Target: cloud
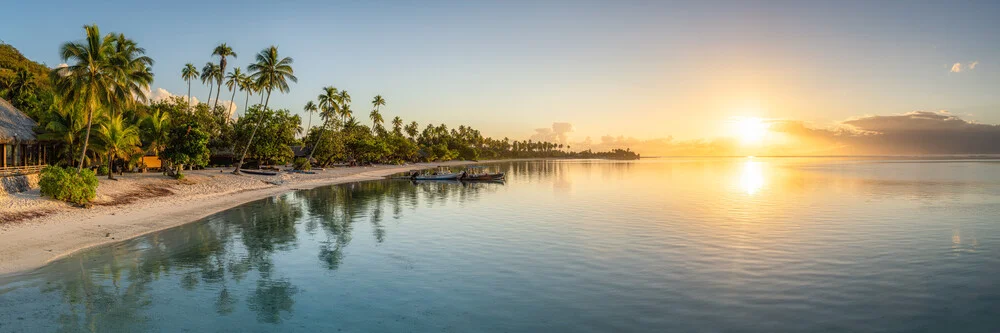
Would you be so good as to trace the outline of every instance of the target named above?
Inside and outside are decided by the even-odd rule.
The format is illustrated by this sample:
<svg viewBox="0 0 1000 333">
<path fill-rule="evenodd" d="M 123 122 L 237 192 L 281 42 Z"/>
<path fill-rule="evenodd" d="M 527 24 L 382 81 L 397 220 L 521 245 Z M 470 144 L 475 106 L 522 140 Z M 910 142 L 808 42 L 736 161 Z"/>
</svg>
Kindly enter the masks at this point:
<svg viewBox="0 0 1000 333">
<path fill-rule="evenodd" d="M 1000 154 L 1000 145 L 995 144 L 1000 141 L 1000 125 L 979 124 L 962 119 L 949 113 L 924 111 L 916 111 L 902 114 L 883 116 L 866 116 L 849 119 L 830 129 L 819 129 L 809 128 L 803 122 L 788 121 L 772 127 L 773 131 L 785 133 L 793 137 L 804 147 L 812 147 L 839 154 L 919 155 L 926 154 Z"/>
<path fill-rule="evenodd" d="M 171 99 L 178 98 L 184 102 L 188 102 L 188 95 L 175 95 L 163 88 L 156 88 L 156 90 L 147 93 L 151 102 L 156 102 L 167 101 Z M 233 101 L 225 100 L 219 100 L 219 105 L 224 107 L 228 106 L 229 117 L 232 118 L 236 115 L 238 108 L 237 104 Z M 201 103 L 197 97 L 192 96 L 193 104 Z M 214 100 L 210 99 L 210 103 L 214 102 Z"/>
<path fill-rule="evenodd" d="M 535 130 L 536 133 L 530 137 L 531 140 L 564 144 L 568 143 L 568 133 L 573 132 L 573 126 L 571 123 L 563 122 L 554 122 L 551 126 L 551 128 L 539 128 Z"/>
<path fill-rule="evenodd" d="M 775 139 L 759 147 L 746 147 L 734 138 L 720 138 L 679 141 L 669 137 L 649 139 L 638 139 L 633 137 L 606 135 L 595 141 L 588 137 L 584 140 L 568 144 L 573 151 L 587 150 L 602 151 L 627 148 L 646 156 L 715 156 L 768 155 L 772 156 L 861 155 L 957 155 L 1000 154 L 1000 125 L 982 124 L 963 119 L 947 111 L 919 111 L 888 115 L 868 115 L 849 118 L 826 127 L 817 127 L 800 120 L 771 120 L 769 129 Z"/>
<path fill-rule="evenodd" d="M 960 62 L 957 62 L 953 64 L 950 70 L 951 73 L 957 73 L 965 71 L 970 71 L 975 69 L 979 63 L 978 61 L 972 61 L 963 66 Z"/>
</svg>

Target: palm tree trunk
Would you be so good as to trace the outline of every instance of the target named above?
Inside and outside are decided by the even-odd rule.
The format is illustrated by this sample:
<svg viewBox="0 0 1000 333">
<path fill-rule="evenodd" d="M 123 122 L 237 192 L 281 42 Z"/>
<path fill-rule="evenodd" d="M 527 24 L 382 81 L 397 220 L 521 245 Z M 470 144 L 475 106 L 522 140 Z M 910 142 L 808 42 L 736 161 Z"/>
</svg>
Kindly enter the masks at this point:
<svg viewBox="0 0 1000 333">
<path fill-rule="evenodd" d="M 233 94 L 232 92 L 231 100 L 231 104 L 235 104 L 235 95 L 236 91 L 235 86 L 234 84 Z M 229 114 L 229 108 L 227 108 L 227 121 L 231 119 L 232 118 L 232 114 Z M 232 111 L 235 112 L 235 111 L 236 110 Z"/>
<path fill-rule="evenodd" d="M 93 112 L 95 107 L 92 101 L 89 106 L 88 114 L 87 119 L 87 128 L 84 141 L 82 147 L 81 156 L 78 167 L 78 173 L 82 172 L 83 164 L 86 158 L 86 153 L 89 142 L 89 138 L 91 130 L 92 124 L 92 120 Z M 95 98 L 91 95 L 90 99 Z"/>
<path fill-rule="evenodd" d="M 214 86 L 210 85 L 210 90 L 208 99 L 206 101 L 206 106 L 211 100 L 212 93 Z"/>
<path fill-rule="evenodd" d="M 232 174 L 240 174 L 240 169 L 244 161 L 246 155 L 248 151 L 257 130 L 263 121 L 263 117 L 261 120 L 260 118 L 252 131 L 246 147 L 241 157 L 240 161 L 236 165 L 236 167 Z M 264 104 L 264 108 L 261 110 L 262 112 L 267 109 L 267 104 L 269 103 L 270 91 L 268 89 L 267 95 L 267 99 Z"/>
<path fill-rule="evenodd" d="M 109 152 L 108 155 L 109 159 L 108 166 L 108 179 L 111 180 L 116 180 L 113 176 L 113 164 L 114 156 L 113 154 Z"/>
<path fill-rule="evenodd" d="M 214 103 L 213 107 L 211 111 L 214 112 L 218 105 L 218 98 L 221 91 L 221 85 L 222 81 L 220 79 L 218 82 L 218 89 L 216 89 L 216 99 Z"/>
<path fill-rule="evenodd" d="M 247 92 L 245 103 L 245 107 L 244 116 L 248 110 L 249 102 L 250 91 L 248 89 Z"/>
<path fill-rule="evenodd" d="M 311 164 L 311 162 L 315 151 L 318 146 L 319 143 L 322 142 L 322 139 L 326 131 L 325 132 L 326 126 L 326 122 L 324 122 L 324 123 L 321 127 L 320 133 L 318 138 L 316 142 L 310 151 L 310 153 L 307 159 Z"/>
<path fill-rule="evenodd" d="M 192 107 L 191 88 L 191 83 L 189 79 L 188 81 L 188 93 L 189 101 L 188 109 L 189 113 Z"/>
</svg>

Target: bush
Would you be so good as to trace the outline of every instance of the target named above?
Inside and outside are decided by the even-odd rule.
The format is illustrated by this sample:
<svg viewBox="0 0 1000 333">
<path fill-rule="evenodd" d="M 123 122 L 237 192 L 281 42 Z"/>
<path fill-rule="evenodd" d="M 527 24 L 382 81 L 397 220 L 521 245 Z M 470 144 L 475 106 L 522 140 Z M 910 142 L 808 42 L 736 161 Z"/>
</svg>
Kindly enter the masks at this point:
<svg viewBox="0 0 1000 333">
<path fill-rule="evenodd" d="M 107 176 L 109 173 L 109 169 L 107 166 L 103 165 L 102 165 L 97 168 L 97 175 L 102 176 Z"/>
<path fill-rule="evenodd" d="M 86 169 L 78 173 L 71 168 L 65 169 L 55 166 L 49 166 L 42 170 L 39 181 L 40 190 L 41 194 L 48 196 L 54 199 L 64 201 L 78 205 L 84 205 L 94 199 L 96 195 L 96 190 L 98 183 L 96 175 L 93 171 Z"/>
<path fill-rule="evenodd" d="M 294 163 L 294 168 L 297 170 L 310 170 L 311 168 L 311 164 L 307 158 L 301 158 L 301 157 L 295 159 L 293 165 Z"/>
</svg>

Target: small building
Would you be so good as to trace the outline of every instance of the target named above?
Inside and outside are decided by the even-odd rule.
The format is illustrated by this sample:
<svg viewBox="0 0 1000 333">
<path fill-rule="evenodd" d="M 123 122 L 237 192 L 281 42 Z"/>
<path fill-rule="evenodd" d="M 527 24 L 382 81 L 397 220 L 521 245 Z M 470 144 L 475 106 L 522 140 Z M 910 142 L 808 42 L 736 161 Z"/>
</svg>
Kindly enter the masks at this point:
<svg viewBox="0 0 1000 333">
<path fill-rule="evenodd" d="M 34 131 L 37 123 L 4 99 L 0 98 L 0 158 L 0 178 L 4 177 L 24 175 L 37 173 L 45 166 L 48 159 L 49 148 L 39 142 Z"/>
</svg>

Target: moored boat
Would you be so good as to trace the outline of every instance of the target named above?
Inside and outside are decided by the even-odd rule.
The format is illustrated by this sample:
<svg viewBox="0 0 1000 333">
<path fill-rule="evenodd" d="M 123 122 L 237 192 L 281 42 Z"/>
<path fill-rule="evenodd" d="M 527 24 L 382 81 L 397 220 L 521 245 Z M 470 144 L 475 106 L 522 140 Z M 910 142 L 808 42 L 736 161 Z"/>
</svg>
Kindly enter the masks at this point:
<svg viewBox="0 0 1000 333">
<path fill-rule="evenodd" d="M 482 166 L 471 166 L 466 168 L 466 169 L 462 174 L 461 180 L 466 181 L 496 181 L 505 179 L 505 172 L 490 172 L 489 168 Z"/>
<path fill-rule="evenodd" d="M 438 167 L 438 169 L 431 173 L 427 173 L 421 174 L 415 173 L 412 177 L 413 180 L 458 180 L 465 173 L 455 173 L 451 172 L 449 168 L 443 167 Z"/>
</svg>

